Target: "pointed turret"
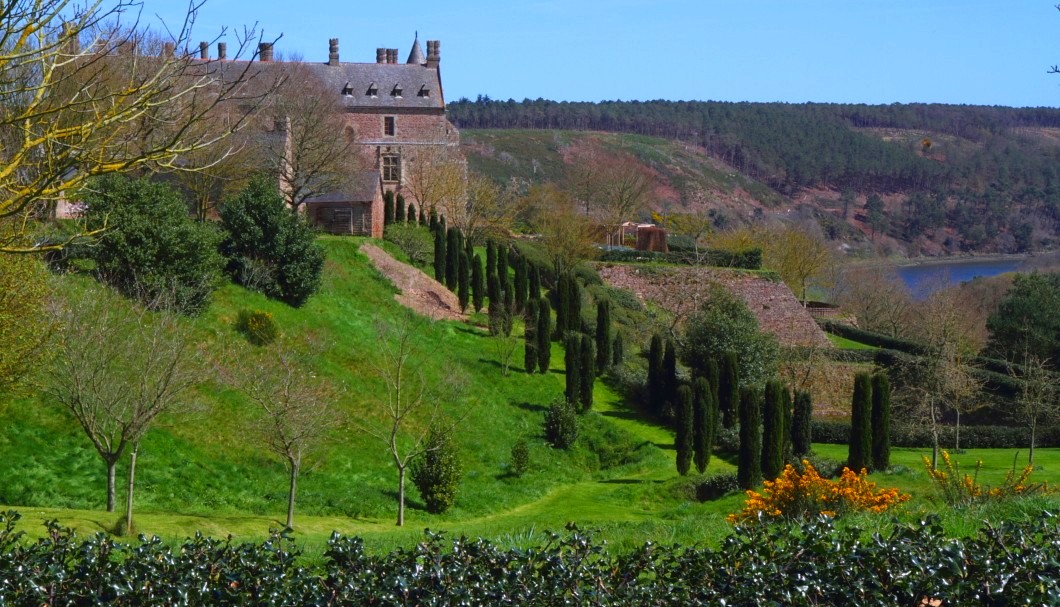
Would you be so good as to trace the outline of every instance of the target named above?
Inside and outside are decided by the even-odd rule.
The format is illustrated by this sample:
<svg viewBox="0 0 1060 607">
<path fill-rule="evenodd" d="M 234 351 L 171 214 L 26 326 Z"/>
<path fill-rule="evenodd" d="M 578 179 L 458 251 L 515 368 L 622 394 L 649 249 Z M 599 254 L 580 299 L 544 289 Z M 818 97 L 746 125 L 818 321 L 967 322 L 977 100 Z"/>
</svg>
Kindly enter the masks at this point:
<svg viewBox="0 0 1060 607">
<path fill-rule="evenodd" d="M 418 30 L 417 32 L 407 62 L 407 64 L 423 65 L 426 61 L 419 44 L 418 39 Z"/>
</svg>

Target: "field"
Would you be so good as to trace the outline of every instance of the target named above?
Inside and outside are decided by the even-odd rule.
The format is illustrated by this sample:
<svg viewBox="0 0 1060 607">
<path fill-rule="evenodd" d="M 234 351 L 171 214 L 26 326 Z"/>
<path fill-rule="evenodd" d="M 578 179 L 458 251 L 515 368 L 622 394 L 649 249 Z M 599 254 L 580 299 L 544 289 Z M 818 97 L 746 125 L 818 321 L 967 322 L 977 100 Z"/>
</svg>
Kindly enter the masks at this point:
<svg viewBox="0 0 1060 607">
<path fill-rule="evenodd" d="M 241 338 L 231 328 L 239 309 L 259 309 L 272 313 L 288 340 L 325 337 L 327 347 L 314 359 L 314 368 L 343 392 L 338 404 L 344 420 L 301 476 L 294 536 L 309 553 L 318 552 L 332 531 L 361 535 L 371 551 L 384 551 L 420 540 L 423 528 L 489 538 L 506 545 L 540 544 L 548 530 L 561 531 L 569 521 L 596 531 L 613 549 L 626 550 L 644 542 L 715 543 L 730 531 L 723 517 L 743 505 L 739 493 L 703 504 L 693 499 L 696 477 L 679 478 L 674 469 L 671 431 L 646 419 L 602 380 L 595 385 L 594 411 L 583 417 L 578 447 L 568 452 L 551 449 L 542 438 L 541 425 L 546 406 L 563 393 L 562 352 L 554 345 L 550 374 L 529 376 L 517 369 L 502 377 L 494 344 L 481 327 L 451 322 L 422 322 L 415 337 L 419 367 L 429 383 L 440 386 L 453 376 L 463 378 L 445 406 L 452 416 L 467 415 L 456 432 L 464 471 L 455 508 L 444 515 L 428 515 L 410 486 L 406 528 L 394 527 L 396 472 L 381 444 L 357 429 L 357 421 L 373 419 L 383 387 L 372 371 L 378 360 L 376 324 L 399 320 L 403 311 L 393 298 L 395 291 L 357 250 L 360 240 L 327 238 L 328 259 L 322 291 L 298 310 L 229 284 L 220 290 L 206 313 L 189 321 L 207 352 L 220 352 Z M 148 433 L 140 452 L 137 491 L 137 531 L 173 541 L 198 532 L 254 540 L 283 525 L 287 472 L 250 434 L 251 407 L 245 399 L 207 370 L 218 363 L 204 359 L 203 380 L 196 393 L 197 408 L 191 414 L 166 418 Z M 1 400 L 0 460 L 7 465 L 0 483 L 0 504 L 23 513 L 22 529 L 35 536 L 43 532 L 42 522 L 54 518 L 84 534 L 112 530 L 121 515 L 104 513 L 104 466 L 72 419 L 38 390 Z M 895 449 L 893 472 L 873 476 L 883 486 L 896 486 L 914 495 L 901 517 L 939 510 L 955 533 L 971 529 L 983 518 L 1026 516 L 1060 503 L 1054 498 L 1009 504 L 1002 510 L 953 511 L 939 506 L 920 461 L 925 450 Z M 962 468 L 970 468 L 977 457 L 985 460 L 981 481 L 997 482 L 1012 465 L 1013 450 L 961 454 Z M 1060 483 L 1060 450 L 1038 449 L 1036 479 Z M 531 470 L 519 479 L 508 468 L 512 443 L 525 437 L 531 445 Z M 734 471 L 735 457 L 715 454 L 707 475 Z M 62 277 L 60 291 L 101 288 L 85 278 Z M 820 456 L 844 461 L 845 447 L 822 445 L 815 447 Z"/>
</svg>

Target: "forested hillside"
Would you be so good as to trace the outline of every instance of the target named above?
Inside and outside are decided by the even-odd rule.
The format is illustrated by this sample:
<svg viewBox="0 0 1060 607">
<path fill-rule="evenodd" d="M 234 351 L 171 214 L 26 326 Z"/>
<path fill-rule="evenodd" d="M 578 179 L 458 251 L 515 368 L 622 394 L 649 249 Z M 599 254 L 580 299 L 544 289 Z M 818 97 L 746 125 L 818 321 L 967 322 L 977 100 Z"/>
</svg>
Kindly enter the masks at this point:
<svg viewBox="0 0 1060 607">
<path fill-rule="evenodd" d="M 451 119 L 463 129 L 556 129 L 609 131 L 671 138 L 699 146 L 721 163 L 795 201 L 826 207 L 843 193 L 849 201 L 833 211 L 874 239 L 878 236 L 931 252 L 989 251 L 1012 252 L 1055 247 L 1060 219 L 1060 110 L 1049 108 L 1008 108 L 917 104 L 880 106 L 829 104 L 690 102 L 606 102 L 496 101 L 483 96 L 474 101 L 463 99 L 448 105 Z"/>
</svg>

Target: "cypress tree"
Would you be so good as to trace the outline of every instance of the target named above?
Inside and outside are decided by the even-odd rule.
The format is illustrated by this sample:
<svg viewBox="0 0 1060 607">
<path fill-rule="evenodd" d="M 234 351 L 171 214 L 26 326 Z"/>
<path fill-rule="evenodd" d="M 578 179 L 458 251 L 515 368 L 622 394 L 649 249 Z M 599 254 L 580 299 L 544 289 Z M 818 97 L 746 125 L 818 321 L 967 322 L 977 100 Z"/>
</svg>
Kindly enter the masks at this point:
<svg viewBox="0 0 1060 607">
<path fill-rule="evenodd" d="M 682 385 L 675 392 L 676 406 L 676 430 L 675 435 L 676 465 L 678 473 L 682 476 L 688 475 L 693 457 L 694 446 L 693 413 L 694 404 L 692 391 L 688 386 Z"/>
<path fill-rule="evenodd" d="M 537 348 L 538 340 L 536 333 L 537 329 L 537 311 L 538 301 L 532 300 L 527 304 L 524 327 L 524 368 L 528 374 L 533 374 L 537 370 L 538 362 Z"/>
<path fill-rule="evenodd" d="M 872 395 L 871 377 L 869 373 L 862 372 L 855 375 L 851 412 L 851 424 L 848 453 L 848 468 L 856 472 L 869 467 L 872 447 L 871 409 Z"/>
<path fill-rule="evenodd" d="M 425 205 L 421 204 L 419 209 L 419 213 L 418 222 L 421 226 L 428 226 L 428 221 L 424 206 Z"/>
<path fill-rule="evenodd" d="M 761 422 L 760 395 L 757 389 L 748 386 L 741 389 L 738 407 L 740 446 L 738 460 L 738 483 L 741 488 L 747 490 L 754 488 L 762 483 L 761 458 L 762 445 L 761 440 Z"/>
<path fill-rule="evenodd" d="M 409 202 L 407 208 L 406 219 L 407 223 L 417 223 L 417 211 L 413 202 Z"/>
<path fill-rule="evenodd" d="M 602 374 L 606 369 L 610 367 L 612 360 L 612 331 L 610 315 L 610 303 L 606 300 L 602 300 L 597 303 L 596 326 L 596 331 L 595 335 L 597 360 L 596 365 L 598 372 Z"/>
<path fill-rule="evenodd" d="M 811 449 L 811 439 L 812 401 L 810 393 L 806 391 L 797 391 L 795 396 L 794 411 L 791 433 L 792 448 L 795 456 L 800 457 L 807 455 Z"/>
<path fill-rule="evenodd" d="M 489 301 L 489 307 L 491 311 L 496 306 L 503 306 L 503 301 L 500 295 L 501 291 L 498 285 L 497 277 L 495 275 L 491 276 L 488 276 L 488 293 L 490 294 Z"/>
<path fill-rule="evenodd" d="M 885 373 L 876 373 L 872 378 L 872 408 L 871 415 L 872 437 L 872 469 L 881 471 L 890 468 L 890 426 L 891 388 L 889 380 Z"/>
<path fill-rule="evenodd" d="M 565 397 L 567 402 L 576 409 L 578 409 L 581 388 L 580 367 L 580 351 L 581 340 L 579 336 L 575 334 L 568 334 L 564 341 L 565 349 L 565 355 L 564 359 L 566 376 L 565 391 Z"/>
<path fill-rule="evenodd" d="M 458 298 L 462 312 L 466 310 L 470 299 L 470 263 L 466 252 L 461 251 L 459 263 Z"/>
<path fill-rule="evenodd" d="M 612 349 L 612 365 L 615 366 L 621 365 L 624 361 L 624 340 L 621 332 L 616 332 L 614 338 Z"/>
<path fill-rule="evenodd" d="M 739 383 L 737 357 L 733 352 L 725 352 L 719 371 L 719 406 L 722 416 L 723 425 L 727 428 L 733 428 L 741 398 Z"/>
<path fill-rule="evenodd" d="M 485 295 L 485 287 L 481 257 L 476 253 L 473 257 L 471 267 L 471 280 L 472 300 L 474 309 L 477 313 L 483 308 Z"/>
<path fill-rule="evenodd" d="M 718 364 L 716 358 L 711 358 L 707 360 L 705 368 L 705 378 L 712 391 L 712 395 L 715 405 L 718 406 L 719 398 L 719 387 L 720 373 Z"/>
<path fill-rule="evenodd" d="M 663 408 L 660 413 L 665 418 L 673 416 L 673 409 L 676 405 L 676 392 L 678 385 L 676 363 L 676 353 L 673 341 L 668 338 L 665 342 L 665 348 L 663 358 L 663 378 L 662 382 L 663 386 Z"/>
<path fill-rule="evenodd" d="M 439 218 L 435 208 L 433 206 L 430 211 L 429 226 L 432 231 L 437 229 L 439 221 Z"/>
<path fill-rule="evenodd" d="M 384 200 L 384 226 L 391 225 L 394 221 L 394 195 L 393 191 L 386 191 L 383 196 Z"/>
<path fill-rule="evenodd" d="M 662 337 L 656 333 L 651 340 L 649 350 L 646 388 L 647 406 L 652 414 L 658 416 L 662 410 L 664 401 L 663 366 L 664 346 Z"/>
<path fill-rule="evenodd" d="M 570 298 L 569 277 L 566 273 L 560 275 L 554 292 L 556 301 L 556 316 L 555 331 L 557 339 L 562 339 L 564 334 L 570 329 L 568 322 L 570 306 Z"/>
<path fill-rule="evenodd" d="M 497 276 L 497 269 L 496 246 L 492 240 L 487 240 L 486 249 L 486 266 L 487 278 L 492 275 L 493 276 Z"/>
<path fill-rule="evenodd" d="M 715 412 L 713 393 L 709 383 L 705 379 L 700 377 L 695 380 L 693 384 L 692 438 L 694 462 L 697 470 L 700 474 L 704 473 L 709 463 L 714 440 Z"/>
<path fill-rule="evenodd" d="M 445 280 L 446 262 L 447 257 L 446 244 L 446 234 L 443 228 L 436 227 L 434 233 L 434 269 L 436 281 L 444 284 Z"/>
<path fill-rule="evenodd" d="M 579 332 L 583 330 L 582 321 L 582 297 L 580 284 L 574 275 L 570 275 L 568 281 L 569 294 L 568 297 L 568 306 L 566 321 L 567 330 L 572 331 Z"/>
<path fill-rule="evenodd" d="M 782 395 L 783 385 L 779 380 L 770 380 L 766 383 L 763 413 L 762 452 L 762 473 L 765 479 L 772 480 L 779 476 L 784 464 L 783 450 L 785 429 L 784 428 L 783 399 Z"/>
<path fill-rule="evenodd" d="M 406 209 L 404 205 L 403 197 L 399 195 L 394 205 L 394 214 L 393 223 L 405 223 L 405 215 Z"/>
<path fill-rule="evenodd" d="M 528 263 L 529 268 L 528 273 L 528 299 L 540 300 L 541 294 L 540 274 L 536 264 L 532 264 Z"/>
<path fill-rule="evenodd" d="M 538 345 L 537 350 L 539 371 L 542 373 L 548 373 L 550 365 L 551 351 L 551 307 L 547 298 L 542 297 L 539 301 L 538 309 L 537 328 Z"/>
<path fill-rule="evenodd" d="M 517 255 L 514 259 L 514 266 L 515 272 L 514 276 L 515 302 L 516 310 L 521 312 L 525 309 L 528 296 L 528 286 L 527 265 L 524 257 Z"/>
<path fill-rule="evenodd" d="M 593 400 L 593 390 L 596 371 L 594 367 L 595 351 L 592 339 L 587 335 L 581 335 L 581 342 L 579 352 L 579 359 L 580 368 L 579 372 L 580 382 L 580 399 L 581 411 L 586 412 L 591 409 Z"/>
<path fill-rule="evenodd" d="M 506 243 L 497 245 L 497 273 L 502 285 L 506 283 L 509 279 L 508 247 Z"/>
<path fill-rule="evenodd" d="M 445 285 L 452 291 L 456 290 L 458 281 L 459 263 L 459 256 L 462 252 L 459 243 L 458 228 L 452 227 L 447 229 L 445 278 Z"/>
<path fill-rule="evenodd" d="M 787 461 L 792 452 L 791 433 L 791 429 L 793 421 L 792 398 L 792 394 L 786 385 L 782 384 L 781 401 L 784 422 L 782 436 L 782 457 L 784 461 Z"/>
</svg>

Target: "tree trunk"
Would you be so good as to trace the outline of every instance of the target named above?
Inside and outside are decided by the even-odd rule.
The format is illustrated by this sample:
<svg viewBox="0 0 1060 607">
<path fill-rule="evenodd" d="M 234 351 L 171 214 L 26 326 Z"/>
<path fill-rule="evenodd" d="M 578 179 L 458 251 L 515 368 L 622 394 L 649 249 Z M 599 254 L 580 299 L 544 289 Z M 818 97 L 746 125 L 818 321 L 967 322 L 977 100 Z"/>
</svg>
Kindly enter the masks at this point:
<svg viewBox="0 0 1060 607">
<path fill-rule="evenodd" d="M 406 471 L 404 466 L 399 466 L 399 480 L 398 505 L 397 526 L 403 526 L 404 522 L 405 498 L 405 475 Z"/>
<path fill-rule="evenodd" d="M 299 471 L 299 464 L 293 461 L 290 461 L 290 479 L 286 527 L 289 529 L 293 529 L 293 520 L 295 500 L 297 484 L 297 479 Z"/>
<path fill-rule="evenodd" d="M 1030 448 L 1029 449 L 1028 465 L 1033 466 L 1033 460 L 1034 450 L 1036 438 L 1036 419 L 1031 424 Z"/>
<path fill-rule="evenodd" d="M 130 463 L 128 475 L 128 483 L 126 501 L 125 524 L 125 535 L 133 534 L 133 501 L 136 463 L 139 445 L 137 443 L 132 446 L 130 453 Z"/>
<path fill-rule="evenodd" d="M 106 511 L 111 513 L 115 511 L 116 477 L 116 460 L 105 460 L 107 468 L 107 504 Z"/>
</svg>

